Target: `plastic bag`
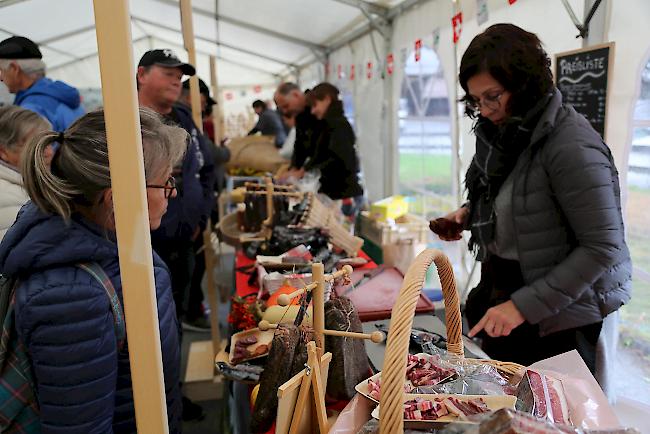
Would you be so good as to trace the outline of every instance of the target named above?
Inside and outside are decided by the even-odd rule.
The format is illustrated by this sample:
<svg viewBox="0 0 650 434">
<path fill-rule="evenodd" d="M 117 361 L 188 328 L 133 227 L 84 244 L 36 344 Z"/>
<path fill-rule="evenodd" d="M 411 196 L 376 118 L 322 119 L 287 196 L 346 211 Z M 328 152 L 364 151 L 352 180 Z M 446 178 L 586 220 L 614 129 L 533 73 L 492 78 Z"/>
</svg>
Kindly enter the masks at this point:
<svg viewBox="0 0 650 434">
<path fill-rule="evenodd" d="M 438 432 L 442 434 L 524 434 L 532 433 L 539 434 L 640 434 L 638 430 L 628 428 L 624 428 L 598 431 L 582 429 L 559 424 L 554 424 L 548 421 L 540 420 L 529 414 L 511 409 L 502 409 L 492 413 L 470 416 L 470 420 L 479 423 L 475 424 L 451 423 Z"/>
<path fill-rule="evenodd" d="M 356 434 L 371 417 L 371 413 L 374 407 L 374 403 L 360 395 L 357 394 L 339 414 L 334 424 L 329 430 L 329 434 Z"/>
</svg>

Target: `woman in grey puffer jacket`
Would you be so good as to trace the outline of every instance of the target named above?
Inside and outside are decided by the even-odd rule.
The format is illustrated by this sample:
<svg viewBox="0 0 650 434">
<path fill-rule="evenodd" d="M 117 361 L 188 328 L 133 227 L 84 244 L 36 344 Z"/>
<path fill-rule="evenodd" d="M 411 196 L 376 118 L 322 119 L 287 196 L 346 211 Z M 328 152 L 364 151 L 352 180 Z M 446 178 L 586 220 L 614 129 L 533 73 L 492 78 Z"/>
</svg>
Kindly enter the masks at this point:
<svg viewBox="0 0 650 434">
<path fill-rule="evenodd" d="M 471 230 L 470 247 L 482 262 L 481 281 L 467 299 L 466 314 L 471 327 L 470 336 L 481 335 L 484 350 L 493 358 L 527 364 L 576 348 L 598 379 L 604 368 L 596 350 L 607 326 L 607 318 L 630 299 L 632 265 L 624 234 L 618 175 L 610 150 L 584 117 L 562 102 L 561 94 L 553 85 L 549 59 L 536 35 L 510 24 L 497 24 L 475 37 L 462 58 L 459 79 L 464 91 L 467 114 L 477 119 L 474 129 L 477 138 L 476 153 L 466 176 L 468 204 L 444 218 L 456 223 L 459 229 L 440 234 L 444 240 L 459 239 L 462 228 Z"/>
</svg>

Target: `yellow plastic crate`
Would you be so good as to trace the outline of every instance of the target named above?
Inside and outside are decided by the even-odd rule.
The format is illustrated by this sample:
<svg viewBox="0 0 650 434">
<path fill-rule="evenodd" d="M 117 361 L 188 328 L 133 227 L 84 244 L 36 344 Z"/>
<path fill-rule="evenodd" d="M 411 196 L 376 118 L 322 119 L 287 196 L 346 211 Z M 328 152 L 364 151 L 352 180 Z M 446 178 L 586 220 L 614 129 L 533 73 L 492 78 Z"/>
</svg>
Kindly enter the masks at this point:
<svg viewBox="0 0 650 434">
<path fill-rule="evenodd" d="M 370 214 L 372 218 L 378 221 L 385 221 L 392 218 L 394 220 L 408 213 L 408 203 L 403 196 L 392 196 L 376 202 L 371 205 Z"/>
</svg>

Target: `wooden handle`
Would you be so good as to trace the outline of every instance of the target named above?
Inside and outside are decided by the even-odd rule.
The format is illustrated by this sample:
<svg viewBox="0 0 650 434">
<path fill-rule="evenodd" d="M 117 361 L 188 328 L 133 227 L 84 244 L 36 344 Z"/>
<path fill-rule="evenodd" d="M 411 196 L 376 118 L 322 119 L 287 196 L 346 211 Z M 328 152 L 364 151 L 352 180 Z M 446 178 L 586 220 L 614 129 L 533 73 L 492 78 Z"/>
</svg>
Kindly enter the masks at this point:
<svg viewBox="0 0 650 434">
<path fill-rule="evenodd" d="M 277 298 L 278 305 L 283 306 L 288 306 L 291 302 L 292 299 L 301 295 L 308 291 L 311 291 L 317 288 L 318 282 L 314 281 L 306 286 L 291 293 L 287 294 L 282 294 Z M 327 282 L 332 281 L 346 275 L 352 275 L 353 268 L 349 265 L 345 265 L 342 269 L 334 273 L 328 275 L 324 275 L 323 280 Z"/>
<path fill-rule="evenodd" d="M 445 304 L 447 331 L 447 350 L 461 357 L 465 356 L 462 341 L 462 327 L 459 298 L 456 291 L 456 285 L 451 265 L 445 254 L 438 250 L 428 249 L 419 254 L 406 273 L 398 298 L 393 308 L 389 328 L 389 333 L 382 372 L 382 396 L 380 410 L 380 426 L 382 434 L 403 434 L 403 413 L 404 391 L 403 385 L 406 372 L 406 359 L 415 310 L 426 276 L 426 272 L 433 261 L 436 265 L 442 286 Z"/>
<path fill-rule="evenodd" d="M 370 340 L 374 343 L 380 343 L 385 339 L 385 335 L 381 331 L 376 331 L 369 334 L 363 333 L 343 331 L 325 329 L 323 332 L 324 335 L 355 338 L 358 339 L 366 339 Z"/>
</svg>

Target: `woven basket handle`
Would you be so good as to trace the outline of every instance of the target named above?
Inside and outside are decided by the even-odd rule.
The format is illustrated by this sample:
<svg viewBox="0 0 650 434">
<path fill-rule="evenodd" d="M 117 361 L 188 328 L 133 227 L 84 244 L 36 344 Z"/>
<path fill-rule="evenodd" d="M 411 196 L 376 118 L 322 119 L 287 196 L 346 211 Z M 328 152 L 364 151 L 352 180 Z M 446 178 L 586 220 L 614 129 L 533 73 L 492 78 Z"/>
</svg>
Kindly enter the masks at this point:
<svg viewBox="0 0 650 434">
<path fill-rule="evenodd" d="M 415 311 L 426 276 L 427 270 L 433 261 L 436 266 L 441 283 L 444 297 L 447 329 L 447 347 L 448 351 L 462 357 L 464 353 L 462 338 L 462 324 L 459 301 L 452 267 L 447 257 L 443 252 L 433 249 L 428 249 L 419 254 L 406 273 L 397 301 L 392 310 L 385 356 L 382 372 L 381 385 L 380 430 L 381 434 L 403 434 L 403 419 L 404 381 L 406 373 L 406 358 Z"/>
</svg>

